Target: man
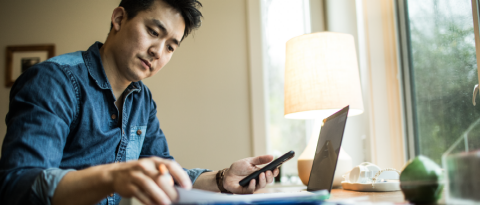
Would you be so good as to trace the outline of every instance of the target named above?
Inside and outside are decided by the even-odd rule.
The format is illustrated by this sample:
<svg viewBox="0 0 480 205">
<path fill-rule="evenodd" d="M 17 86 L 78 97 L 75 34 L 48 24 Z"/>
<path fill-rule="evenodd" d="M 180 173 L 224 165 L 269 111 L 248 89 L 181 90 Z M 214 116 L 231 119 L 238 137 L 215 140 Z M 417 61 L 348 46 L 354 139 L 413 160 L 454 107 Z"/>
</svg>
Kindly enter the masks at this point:
<svg viewBox="0 0 480 205">
<path fill-rule="evenodd" d="M 262 173 L 258 181 L 252 180 L 247 188 L 240 187 L 238 181 L 259 168 L 255 165 L 266 164 L 274 158 L 269 155 L 244 159 L 233 163 L 230 168 L 217 172 L 204 169 L 183 170 L 170 156 L 167 143 L 156 116 L 156 105 L 149 90 L 141 81 L 156 74 L 169 60 L 182 41 L 192 30 L 200 26 L 201 13 L 196 9 L 202 5 L 195 0 L 123 0 L 113 12 L 111 19 L 111 30 L 104 44 L 97 42 L 86 51 L 67 54 L 56 57 L 30 68 L 18 78 L 11 91 L 9 112 L 6 117 L 7 133 L 3 144 L 0 162 L 0 204 L 118 204 L 121 197 L 135 197 L 145 204 L 168 204 L 177 199 L 177 194 L 171 182 L 171 175 L 179 186 L 188 189 L 192 187 L 206 190 L 239 193 L 251 193 L 271 182 L 278 171 Z M 170 175 L 158 170 L 165 165 Z"/>
</svg>

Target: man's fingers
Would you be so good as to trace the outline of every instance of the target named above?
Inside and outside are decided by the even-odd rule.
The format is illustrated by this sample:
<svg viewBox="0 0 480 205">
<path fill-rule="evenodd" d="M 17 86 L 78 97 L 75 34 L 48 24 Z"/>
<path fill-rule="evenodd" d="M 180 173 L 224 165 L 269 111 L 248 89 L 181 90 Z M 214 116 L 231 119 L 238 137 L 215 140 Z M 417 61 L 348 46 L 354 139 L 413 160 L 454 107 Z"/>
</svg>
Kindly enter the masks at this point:
<svg viewBox="0 0 480 205">
<path fill-rule="evenodd" d="M 137 188 L 136 189 L 134 192 L 134 195 L 133 196 L 137 199 L 143 204 L 153 204 L 153 203 L 148 196 L 143 193 L 142 191 Z"/>
<path fill-rule="evenodd" d="M 156 162 L 157 167 L 161 164 L 165 164 L 171 176 L 179 183 L 181 187 L 187 189 L 191 189 L 192 185 L 191 181 L 188 175 L 187 174 L 177 162 L 169 160 L 165 160 L 160 158 L 154 157 L 150 158 Z"/>
<path fill-rule="evenodd" d="M 247 188 L 247 194 L 251 194 L 254 193 L 256 186 L 256 180 L 254 179 L 253 178 L 250 182 L 248 187 Z"/>
<path fill-rule="evenodd" d="M 144 204 L 151 204 L 152 202 L 149 197 L 144 194 L 143 193 L 138 187 L 137 185 L 130 183 L 128 183 L 122 186 L 122 190 L 118 190 L 121 192 L 121 196 L 127 198 L 134 197 L 136 198 Z"/>
<path fill-rule="evenodd" d="M 272 172 L 270 171 L 266 171 L 268 172 L 265 172 L 266 179 L 266 183 L 269 184 L 273 182 L 274 177 Z M 263 188 L 265 187 L 260 187 Z"/>
<path fill-rule="evenodd" d="M 178 198 L 178 194 L 176 190 L 173 185 L 174 184 L 171 184 L 172 180 L 171 176 L 167 174 L 162 174 L 164 175 L 159 176 L 157 180 L 158 182 L 159 187 L 162 189 L 169 198 L 171 201 L 176 202 Z"/>
<path fill-rule="evenodd" d="M 192 183 L 190 178 L 186 172 L 182 168 L 178 163 L 174 162 L 167 164 L 167 168 L 169 169 L 170 173 L 173 177 L 180 185 L 183 188 L 187 189 L 191 189 L 192 187 Z"/>
<path fill-rule="evenodd" d="M 171 202 L 170 198 L 166 195 L 164 191 L 149 177 L 140 173 L 134 175 L 135 180 L 134 182 L 144 193 L 145 194 L 156 204 L 170 204 Z"/>
<path fill-rule="evenodd" d="M 265 187 L 267 182 L 266 175 L 265 171 L 264 173 L 263 171 L 261 174 L 260 172 L 258 186 L 256 186 L 256 190 L 260 189 Z"/>
<path fill-rule="evenodd" d="M 250 158 L 247 159 L 249 160 L 251 164 L 255 165 L 259 165 L 268 163 L 272 161 L 273 160 L 273 156 L 271 155 L 261 155 L 263 156 L 259 156 Z"/>
<path fill-rule="evenodd" d="M 274 177 L 277 177 L 279 174 L 279 168 L 276 168 L 273 172 Z"/>
</svg>

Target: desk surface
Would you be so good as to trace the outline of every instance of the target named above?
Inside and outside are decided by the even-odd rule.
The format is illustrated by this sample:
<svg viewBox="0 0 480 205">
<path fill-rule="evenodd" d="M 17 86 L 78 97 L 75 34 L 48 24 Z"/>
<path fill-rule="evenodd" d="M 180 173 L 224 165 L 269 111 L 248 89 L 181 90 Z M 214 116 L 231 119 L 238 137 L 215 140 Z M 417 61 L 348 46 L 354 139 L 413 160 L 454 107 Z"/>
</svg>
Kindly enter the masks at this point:
<svg viewBox="0 0 480 205">
<path fill-rule="evenodd" d="M 340 189 L 332 189 L 330 200 L 343 199 L 368 196 L 369 197 L 368 201 L 375 202 L 386 202 L 403 203 L 407 203 L 404 198 L 403 193 L 400 191 L 386 192 L 359 192 Z"/>
<path fill-rule="evenodd" d="M 329 200 L 336 200 L 352 198 L 359 197 L 364 197 L 366 196 L 370 198 L 366 201 L 375 202 L 384 202 L 405 203 L 409 203 L 405 201 L 405 200 L 403 195 L 401 191 L 387 192 L 358 192 L 354 191 L 344 190 L 340 188 L 335 188 L 337 189 L 332 189 L 331 196 Z M 258 191 L 255 193 L 267 193 L 288 192 L 296 192 L 306 190 L 306 186 L 284 186 L 274 184 L 276 185 L 269 185 L 265 188 Z"/>
</svg>

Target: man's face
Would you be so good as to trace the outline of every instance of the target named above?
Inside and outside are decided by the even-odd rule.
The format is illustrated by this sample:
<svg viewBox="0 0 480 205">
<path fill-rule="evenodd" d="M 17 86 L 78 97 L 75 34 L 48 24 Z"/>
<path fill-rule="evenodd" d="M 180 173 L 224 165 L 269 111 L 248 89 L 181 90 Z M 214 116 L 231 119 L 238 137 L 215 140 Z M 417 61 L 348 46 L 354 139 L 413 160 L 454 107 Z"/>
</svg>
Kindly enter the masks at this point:
<svg viewBox="0 0 480 205">
<path fill-rule="evenodd" d="M 139 12 L 134 18 L 128 20 L 124 17 L 121 21 L 120 28 L 115 35 L 113 47 L 114 58 L 119 72 L 126 80 L 136 82 L 156 74 L 162 67 L 168 63 L 174 52 L 178 47 L 184 33 L 185 25 L 183 18 L 181 14 L 162 1 L 156 0 L 148 10 Z"/>
</svg>

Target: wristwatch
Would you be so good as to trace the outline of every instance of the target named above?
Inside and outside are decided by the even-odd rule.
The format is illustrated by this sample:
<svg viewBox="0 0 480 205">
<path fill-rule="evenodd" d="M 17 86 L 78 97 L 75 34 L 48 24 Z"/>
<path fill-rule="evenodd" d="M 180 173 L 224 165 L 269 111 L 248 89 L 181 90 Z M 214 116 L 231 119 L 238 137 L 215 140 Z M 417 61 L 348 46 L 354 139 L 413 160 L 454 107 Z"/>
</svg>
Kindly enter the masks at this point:
<svg viewBox="0 0 480 205">
<path fill-rule="evenodd" d="M 225 175 L 225 173 L 228 169 L 229 168 L 224 168 L 226 169 L 220 170 L 218 171 L 216 175 L 216 182 L 218 187 L 222 194 L 223 193 L 233 193 L 229 191 L 224 188 L 223 183 Z"/>
</svg>

